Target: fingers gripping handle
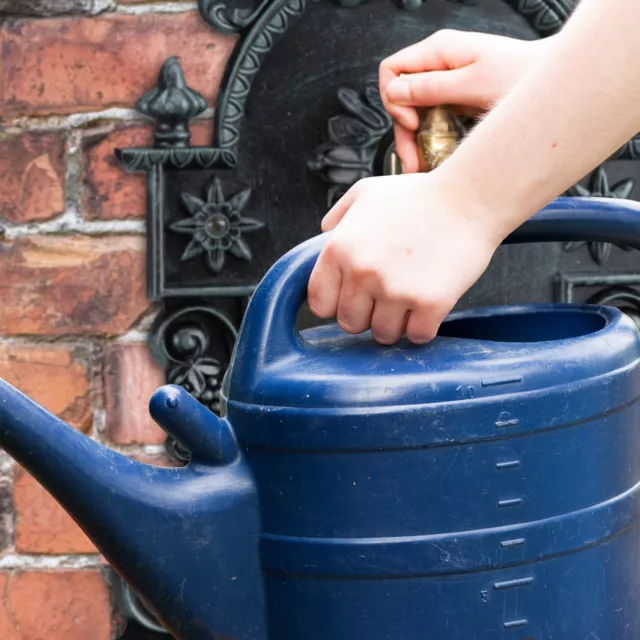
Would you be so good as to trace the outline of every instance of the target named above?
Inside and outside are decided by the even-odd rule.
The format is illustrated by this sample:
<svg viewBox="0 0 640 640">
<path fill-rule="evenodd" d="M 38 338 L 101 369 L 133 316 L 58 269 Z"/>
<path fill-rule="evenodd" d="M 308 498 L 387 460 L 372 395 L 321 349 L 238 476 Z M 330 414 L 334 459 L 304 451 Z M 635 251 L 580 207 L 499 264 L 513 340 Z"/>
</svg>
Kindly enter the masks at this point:
<svg viewBox="0 0 640 640">
<path fill-rule="evenodd" d="M 310 275 L 329 234 L 325 234 L 313 238 L 295 248 L 275 263 L 254 293 L 239 338 L 241 349 L 251 348 L 259 359 L 254 364 L 267 364 L 301 348 L 300 339 L 295 327 L 298 312 L 305 299 Z M 640 249 L 640 204 L 632 201 L 600 198 L 559 198 L 534 216 L 505 239 L 504 244 L 568 241 L 602 241 Z"/>
</svg>

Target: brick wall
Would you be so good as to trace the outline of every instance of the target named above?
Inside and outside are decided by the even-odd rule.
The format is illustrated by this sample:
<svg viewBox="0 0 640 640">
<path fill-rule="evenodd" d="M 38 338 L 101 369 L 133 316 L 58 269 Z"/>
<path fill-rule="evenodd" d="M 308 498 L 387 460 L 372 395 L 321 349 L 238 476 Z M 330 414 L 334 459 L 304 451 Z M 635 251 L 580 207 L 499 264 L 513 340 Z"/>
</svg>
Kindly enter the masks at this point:
<svg viewBox="0 0 640 640">
<path fill-rule="evenodd" d="M 214 104 L 216 88 L 235 39 L 214 33 L 200 20 L 194 2 L 149 3 L 123 0 L 0 0 L 0 376 L 88 435 L 124 453 L 158 464 L 166 464 L 162 431 L 149 419 L 146 408 L 150 394 L 164 379 L 145 346 L 146 332 L 155 314 L 145 296 L 144 216 L 145 190 L 143 177 L 126 175 L 116 167 L 113 148 L 151 143 L 151 128 L 131 110 L 136 99 L 155 85 L 160 66 L 169 55 L 179 56 L 189 84 Z M 35 481 L 0 451 L 0 639 L 7 640 L 107 640 L 118 636 L 121 628 L 100 556 L 79 529 Z M 211 112 L 193 126 L 194 144 L 205 144 L 211 138 Z"/>
</svg>

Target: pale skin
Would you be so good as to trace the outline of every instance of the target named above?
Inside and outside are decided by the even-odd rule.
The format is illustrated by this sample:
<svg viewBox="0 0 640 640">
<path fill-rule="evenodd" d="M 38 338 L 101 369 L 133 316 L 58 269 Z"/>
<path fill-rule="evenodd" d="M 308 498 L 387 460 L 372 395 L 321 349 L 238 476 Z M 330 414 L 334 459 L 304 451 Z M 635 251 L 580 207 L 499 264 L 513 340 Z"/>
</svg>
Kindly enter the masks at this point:
<svg viewBox="0 0 640 640">
<path fill-rule="evenodd" d="M 633 0 L 583 0 L 561 32 L 550 38 L 530 43 L 491 35 L 443 31 L 384 60 L 380 69 L 380 90 L 386 108 L 393 118 L 397 149 L 405 175 L 370 178 L 359 182 L 328 212 L 322 223 L 322 231 L 333 231 L 311 276 L 308 291 L 309 308 L 320 318 L 336 317 L 341 329 L 354 334 L 371 329 L 377 342 L 392 345 L 404 335 L 417 345 L 430 341 L 449 312 L 486 269 L 497 247 L 513 230 L 592 170 L 640 131 L 640 41 L 636 33 L 640 18 L 640 2 Z M 488 113 L 442 166 L 429 173 L 417 173 L 418 154 L 415 140 L 418 118 L 416 108 L 448 103 L 467 113 Z"/>
</svg>

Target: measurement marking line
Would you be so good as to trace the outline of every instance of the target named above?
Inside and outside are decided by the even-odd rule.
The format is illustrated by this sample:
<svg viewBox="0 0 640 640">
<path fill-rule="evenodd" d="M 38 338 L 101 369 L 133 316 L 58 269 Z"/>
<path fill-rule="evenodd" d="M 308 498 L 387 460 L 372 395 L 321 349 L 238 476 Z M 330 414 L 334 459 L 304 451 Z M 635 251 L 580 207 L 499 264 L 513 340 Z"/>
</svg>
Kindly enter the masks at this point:
<svg viewBox="0 0 640 640">
<path fill-rule="evenodd" d="M 519 546 L 523 545 L 525 543 L 525 539 L 523 538 L 518 538 L 520 539 L 506 540 L 501 542 L 501 546 L 504 548 L 507 548 Z"/>
<path fill-rule="evenodd" d="M 520 539 L 506 540 L 501 542 L 501 546 L 504 548 L 507 548 L 519 546 L 523 545 L 525 543 L 525 539 L 523 538 L 518 538 Z"/>
<path fill-rule="evenodd" d="M 506 469 L 515 468 L 520 466 L 520 460 L 514 460 L 510 461 L 500 462 L 496 463 L 496 469 L 503 470 L 501 469 Z"/>
<path fill-rule="evenodd" d="M 499 420 L 495 422 L 495 426 L 499 428 L 512 426 L 516 426 L 519 424 L 519 420 L 515 418 L 514 419 L 504 420 Z"/>
<path fill-rule="evenodd" d="M 511 384 L 521 383 L 524 379 L 521 377 L 514 377 L 510 378 L 491 380 L 486 380 L 481 382 L 481 387 L 490 387 L 506 385 Z"/>
<path fill-rule="evenodd" d="M 533 577 L 525 577 L 527 578 L 516 579 L 505 581 L 500 581 L 493 584 L 495 590 L 502 590 L 524 586 L 531 585 L 534 581 Z"/>
<path fill-rule="evenodd" d="M 516 498 L 514 499 L 502 500 L 498 502 L 498 506 L 501 507 L 508 507 L 517 506 L 523 503 L 521 498 Z"/>
<path fill-rule="evenodd" d="M 518 619 L 520 620 L 516 620 L 504 622 L 503 627 L 506 629 L 511 629 L 521 627 L 528 625 L 528 620 L 526 619 Z"/>
</svg>

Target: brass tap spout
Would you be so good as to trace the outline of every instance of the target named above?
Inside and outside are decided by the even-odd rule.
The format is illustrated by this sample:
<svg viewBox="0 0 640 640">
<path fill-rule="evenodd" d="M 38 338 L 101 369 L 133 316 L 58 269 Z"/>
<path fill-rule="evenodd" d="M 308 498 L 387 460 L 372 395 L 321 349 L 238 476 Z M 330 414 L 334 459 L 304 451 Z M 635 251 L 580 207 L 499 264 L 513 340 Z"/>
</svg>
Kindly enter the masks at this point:
<svg viewBox="0 0 640 640">
<path fill-rule="evenodd" d="M 417 137 L 418 144 L 421 154 L 421 171 L 426 172 L 433 170 L 444 162 L 454 151 L 460 139 L 459 131 L 455 119 L 450 113 L 446 106 L 442 105 L 422 110 Z"/>
</svg>

